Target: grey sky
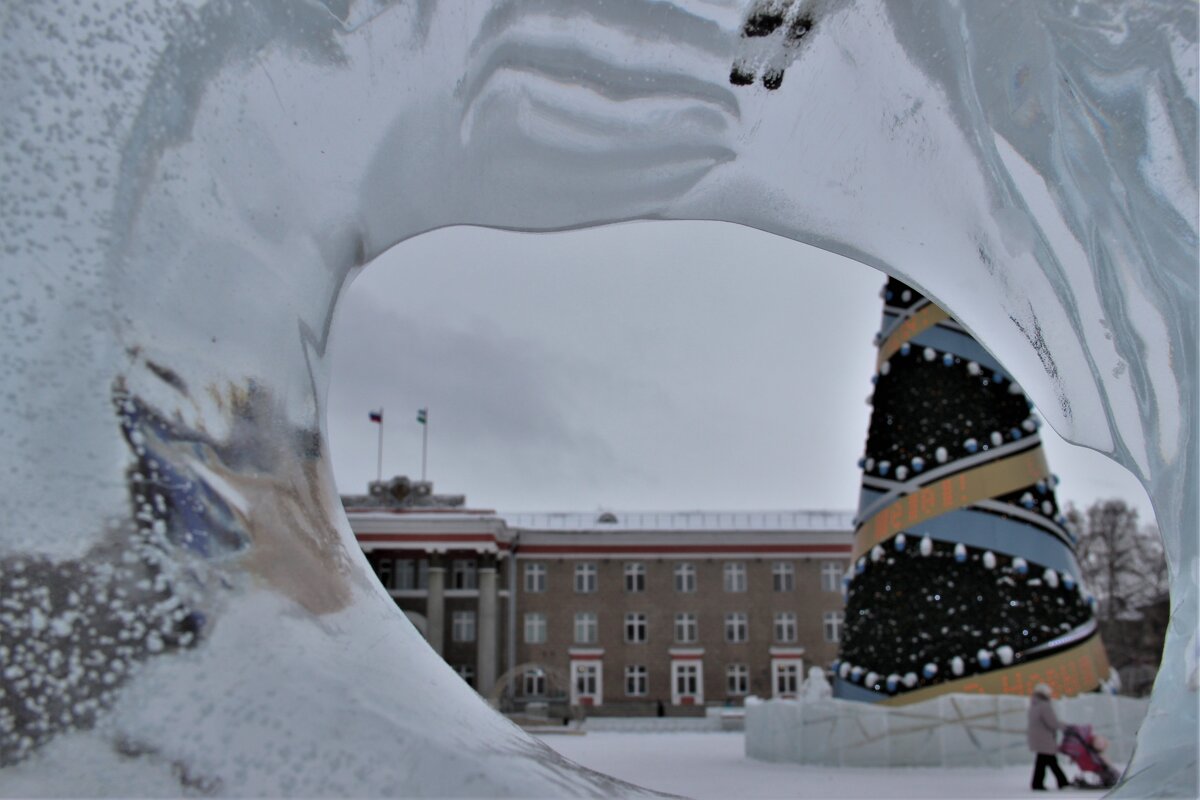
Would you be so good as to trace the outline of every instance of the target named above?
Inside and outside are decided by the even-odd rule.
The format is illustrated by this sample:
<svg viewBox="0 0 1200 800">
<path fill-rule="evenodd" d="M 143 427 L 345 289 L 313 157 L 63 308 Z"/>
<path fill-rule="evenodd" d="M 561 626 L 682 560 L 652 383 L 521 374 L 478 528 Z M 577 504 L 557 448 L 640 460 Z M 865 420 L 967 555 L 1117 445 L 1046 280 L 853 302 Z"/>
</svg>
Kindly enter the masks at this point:
<svg viewBox="0 0 1200 800">
<path fill-rule="evenodd" d="M 531 235 L 467 228 L 438 231 L 406 242 L 371 265 L 348 290 L 335 323 L 328 423 L 335 473 L 342 492 L 362 492 L 376 470 L 376 427 L 368 420 L 369 409 L 385 408 L 383 474 L 420 475 L 421 429 L 415 418 L 418 407 L 430 408 L 428 475 L 439 491 L 466 494 L 471 505 L 506 510 L 855 508 L 859 483 L 858 459 L 865 440 L 882 274 L 861 265 L 787 240 L 729 224 L 674 222 L 630 224 L 570 233 Z M 1061 497 L 1084 506 L 1098 497 L 1122 497 L 1138 506 L 1145 521 L 1153 519 L 1145 493 L 1133 478 L 1098 455 L 1066 445 L 1047 432 L 1048 459 L 1062 479 Z"/>
</svg>

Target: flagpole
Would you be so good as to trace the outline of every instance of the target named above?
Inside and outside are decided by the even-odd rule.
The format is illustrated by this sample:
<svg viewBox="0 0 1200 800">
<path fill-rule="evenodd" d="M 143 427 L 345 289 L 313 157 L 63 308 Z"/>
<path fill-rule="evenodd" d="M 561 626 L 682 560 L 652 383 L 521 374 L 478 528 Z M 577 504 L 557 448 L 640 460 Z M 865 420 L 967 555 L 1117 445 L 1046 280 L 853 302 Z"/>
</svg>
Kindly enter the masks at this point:
<svg viewBox="0 0 1200 800">
<path fill-rule="evenodd" d="M 380 417 L 378 435 L 377 460 L 377 483 L 381 482 L 382 468 L 382 450 L 383 428 L 383 409 L 381 406 L 380 413 Z"/>
<path fill-rule="evenodd" d="M 423 483 L 426 479 L 427 444 L 429 424 L 428 423 L 428 407 L 424 408 L 425 414 L 423 426 L 422 466 L 421 473 L 421 479 Z"/>
</svg>

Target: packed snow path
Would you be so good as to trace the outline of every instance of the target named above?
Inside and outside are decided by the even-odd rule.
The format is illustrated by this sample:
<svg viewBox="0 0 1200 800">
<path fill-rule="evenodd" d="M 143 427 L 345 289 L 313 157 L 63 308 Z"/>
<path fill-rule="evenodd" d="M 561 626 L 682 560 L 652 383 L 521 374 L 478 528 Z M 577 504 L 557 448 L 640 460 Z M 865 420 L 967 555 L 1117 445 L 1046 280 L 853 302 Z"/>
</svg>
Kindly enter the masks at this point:
<svg viewBox="0 0 1200 800">
<path fill-rule="evenodd" d="M 899 769 L 818 767 L 757 761 L 744 756 L 744 736 L 740 733 L 622 733 L 596 732 L 583 735 L 548 735 L 542 740 L 563 755 L 584 766 L 654 790 L 696 799 L 728 800 L 732 798 L 817 798 L 821 800 L 840 798 L 944 798 L 981 800 L 1033 797 L 1044 795 L 1029 788 L 1033 759 L 1028 766 L 993 768 L 919 768 Z M 1070 779 L 1076 774 L 1065 756 L 1058 760 Z"/>
</svg>

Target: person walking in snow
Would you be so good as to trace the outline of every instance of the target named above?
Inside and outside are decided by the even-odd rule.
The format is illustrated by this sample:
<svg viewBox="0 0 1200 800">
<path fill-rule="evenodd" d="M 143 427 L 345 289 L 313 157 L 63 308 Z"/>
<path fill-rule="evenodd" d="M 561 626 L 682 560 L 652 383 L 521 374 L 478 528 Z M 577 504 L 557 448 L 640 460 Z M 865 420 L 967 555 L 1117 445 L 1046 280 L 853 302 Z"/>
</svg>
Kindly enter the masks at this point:
<svg viewBox="0 0 1200 800">
<path fill-rule="evenodd" d="M 1039 683 L 1034 688 L 1028 713 L 1027 739 L 1029 748 L 1036 756 L 1031 787 L 1035 790 L 1045 790 L 1044 780 L 1047 767 L 1052 771 L 1060 789 L 1065 788 L 1068 782 L 1056 759 L 1057 748 L 1057 731 L 1067 726 L 1058 720 L 1051 702 L 1051 688 L 1044 683 Z"/>
</svg>

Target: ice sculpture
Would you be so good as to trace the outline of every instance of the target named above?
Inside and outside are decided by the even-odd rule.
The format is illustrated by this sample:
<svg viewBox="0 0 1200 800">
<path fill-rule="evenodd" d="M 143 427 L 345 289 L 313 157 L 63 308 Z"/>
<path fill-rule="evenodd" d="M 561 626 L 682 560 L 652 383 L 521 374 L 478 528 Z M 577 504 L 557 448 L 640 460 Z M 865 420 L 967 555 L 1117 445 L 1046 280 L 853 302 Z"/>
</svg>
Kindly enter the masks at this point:
<svg viewBox="0 0 1200 800">
<path fill-rule="evenodd" d="M 1107 682 L 1110 670 L 1093 608 L 1055 492 L 1056 477 L 1049 471 L 1038 430 L 1041 424 L 1024 392 L 1000 364 L 944 310 L 902 282 L 892 277 L 882 289 L 883 309 L 865 455 L 858 461 L 863 473 L 851 567 L 845 577 L 846 621 L 836 665 L 835 694 L 840 698 L 905 705 L 955 692 L 1017 695 L 1024 701 L 1038 683 L 1047 682 L 1058 696 L 1094 692 Z"/>
<path fill-rule="evenodd" d="M 370 577 L 337 506 L 322 434 L 328 336 L 338 294 L 359 269 L 398 241 L 453 223 L 547 231 L 631 219 L 710 219 L 741 223 L 838 252 L 904 279 L 948 309 L 1016 376 L 1051 424 L 1068 438 L 1110 454 L 1146 482 L 1167 544 L 1174 616 L 1155 697 L 1124 790 L 1196 792 L 1197 272 L 1197 11 L 1190 2 L 886 4 L 878 0 L 757 0 L 753 3 L 554 0 L 485 3 L 363 0 L 76 3 L 6 3 L 0 34 L 0 250 L 3 261 L 2 550 L 0 753 L 8 788 L 18 776 L 62 777 L 86 753 L 94 776 L 120 770 L 229 794 L 572 794 L 625 790 L 559 760 L 487 710 L 428 650 Z"/>
</svg>

